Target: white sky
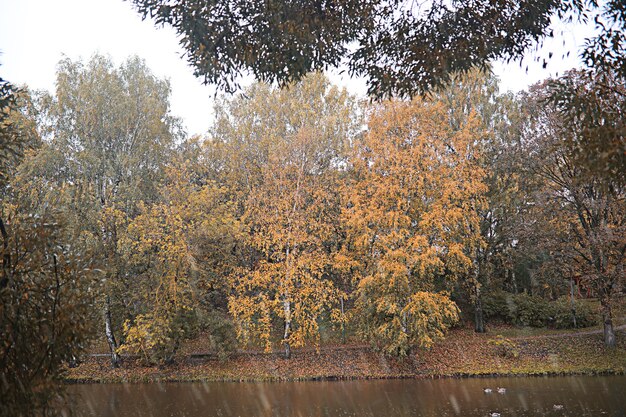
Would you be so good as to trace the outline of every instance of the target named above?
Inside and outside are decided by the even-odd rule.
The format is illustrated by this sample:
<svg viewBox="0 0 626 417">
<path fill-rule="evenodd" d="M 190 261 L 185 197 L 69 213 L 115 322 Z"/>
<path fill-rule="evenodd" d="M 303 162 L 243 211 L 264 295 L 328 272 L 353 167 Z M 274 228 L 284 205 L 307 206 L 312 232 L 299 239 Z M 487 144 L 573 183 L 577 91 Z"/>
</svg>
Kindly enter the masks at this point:
<svg viewBox="0 0 626 417">
<path fill-rule="evenodd" d="M 189 134 L 201 134 L 206 132 L 212 120 L 212 108 L 215 89 L 204 85 L 192 75 L 192 70 L 186 63 L 175 32 L 170 27 L 156 28 L 152 21 L 142 21 L 129 2 L 121 0 L 0 0 L 0 75 L 5 79 L 17 84 L 25 84 L 34 89 L 54 89 L 56 64 L 64 55 L 72 59 L 87 59 L 96 52 L 111 56 L 117 66 L 130 55 L 137 55 L 145 59 L 148 66 L 157 76 L 169 78 L 172 88 L 171 106 L 173 114 L 182 118 Z M 531 58 L 525 59 L 521 67 L 519 63 L 503 64 L 497 62 L 493 69 L 501 79 L 502 90 L 518 91 L 546 77 L 561 74 L 566 70 L 578 65 L 576 45 L 581 45 L 590 31 L 580 26 L 567 30 L 559 40 L 546 43 L 538 54 L 541 58 L 551 52 L 555 55 L 545 70 Z M 362 95 L 365 90 L 363 80 L 351 80 L 346 76 L 331 75 L 331 79 L 336 83 L 346 86 L 352 93 Z M 570 57 L 562 60 L 560 55 L 571 50 Z"/>
</svg>

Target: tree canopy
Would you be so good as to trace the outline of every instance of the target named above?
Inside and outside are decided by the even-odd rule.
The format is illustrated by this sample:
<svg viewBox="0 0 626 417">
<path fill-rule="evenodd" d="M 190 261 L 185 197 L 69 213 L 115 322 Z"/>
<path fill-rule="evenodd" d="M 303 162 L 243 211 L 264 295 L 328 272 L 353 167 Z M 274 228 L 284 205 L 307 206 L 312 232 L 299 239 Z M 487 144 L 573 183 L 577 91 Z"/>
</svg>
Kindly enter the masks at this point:
<svg viewBox="0 0 626 417">
<path fill-rule="evenodd" d="M 519 59 L 533 46 L 546 37 L 554 35 L 553 20 L 560 18 L 569 21 L 594 21 L 599 34 L 587 41 L 581 55 L 588 66 L 616 69 L 622 77 L 626 77 L 626 59 L 624 53 L 626 42 L 626 7 L 622 1 L 614 0 L 601 4 L 594 0 L 471 0 L 416 2 L 405 0 L 274 0 L 270 1 L 240 0 L 218 1 L 190 0 L 131 0 L 142 17 L 152 17 L 157 24 L 169 24 L 177 31 L 188 60 L 196 75 L 229 91 L 237 88 L 237 76 L 251 72 L 257 79 L 282 85 L 299 80 L 310 71 L 345 65 L 352 75 L 367 77 L 369 95 L 379 97 L 392 95 L 412 96 L 445 84 L 453 72 L 465 72 L 474 67 L 483 67 L 493 59 Z"/>
</svg>

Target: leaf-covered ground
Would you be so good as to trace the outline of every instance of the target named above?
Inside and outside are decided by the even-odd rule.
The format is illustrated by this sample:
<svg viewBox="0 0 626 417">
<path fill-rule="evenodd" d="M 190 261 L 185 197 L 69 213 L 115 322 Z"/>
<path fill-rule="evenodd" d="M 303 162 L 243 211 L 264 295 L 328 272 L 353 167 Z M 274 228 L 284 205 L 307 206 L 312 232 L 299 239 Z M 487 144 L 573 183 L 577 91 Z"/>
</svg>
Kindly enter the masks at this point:
<svg viewBox="0 0 626 417">
<path fill-rule="evenodd" d="M 294 350 L 290 360 L 285 360 L 280 353 L 241 352 L 234 354 L 227 360 L 220 360 L 210 355 L 188 354 L 182 355 L 175 364 L 163 366 L 144 366 L 136 359 L 126 358 L 121 368 L 111 369 L 107 356 L 94 356 L 87 358 L 79 367 L 67 370 L 67 380 L 75 382 L 131 382 L 221 380 L 236 381 L 263 380 L 346 379 L 379 378 L 411 378 L 453 376 L 572 374 L 624 373 L 626 369 L 626 329 L 622 325 L 617 334 L 618 346 L 614 349 L 608 349 L 603 346 L 602 334 L 592 333 L 533 334 L 510 338 L 519 353 L 518 357 L 502 357 L 498 352 L 498 347 L 491 343 L 500 333 L 513 332 L 508 328 L 495 328 L 485 335 L 478 335 L 470 329 L 456 329 L 451 331 L 446 339 L 427 351 L 423 350 L 416 351 L 404 358 L 390 358 L 361 345 L 325 346 L 317 352 L 313 349 Z M 182 351 L 187 353 L 202 345 L 201 340 L 194 340 Z"/>
</svg>

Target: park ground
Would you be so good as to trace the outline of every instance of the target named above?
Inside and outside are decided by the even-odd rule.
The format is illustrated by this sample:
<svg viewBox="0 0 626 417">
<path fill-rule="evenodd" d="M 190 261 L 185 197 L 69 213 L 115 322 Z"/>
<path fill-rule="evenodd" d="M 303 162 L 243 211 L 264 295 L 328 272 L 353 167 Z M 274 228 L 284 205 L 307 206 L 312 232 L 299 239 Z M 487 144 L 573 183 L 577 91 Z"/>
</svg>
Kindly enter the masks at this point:
<svg viewBox="0 0 626 417">
<path fill-rule="evenodd" d="M 398 358 L 388 357 L 363 344 L 323 345 L 319 349 L 307 348 L 293 350 L 291 360 L 284 359 L 282 353 L 264 353 L 260 351 L 244 351 L 231 354 L 227 359 L 221 359 L 203 350 L 202 335 L 183 346 L 176 362 L 169 365 L 147 365 L 137 358 L 125 357 L 121 368 L 110 368 L 109 358 L 103 354 L 89 354 L 78 367 L 67 370 L 66 381 L 77 383 L 184 381 L 274 381 L 340 379 L 411 378 L 464 377 L 502 375 L 519 375 L 626 374 L 626 320 L 616 320 L 617 346 L 611 349 L 604 347 L 601 326 L 573 331 L 560 331 L 544 329 L 520 328 L 502 325 L 489 327 L 487 334 L 476 334 L 468 325 L 451 330 L 445 339 L 428 350 L 417 350 L 405 357 Z"/>
</svg>

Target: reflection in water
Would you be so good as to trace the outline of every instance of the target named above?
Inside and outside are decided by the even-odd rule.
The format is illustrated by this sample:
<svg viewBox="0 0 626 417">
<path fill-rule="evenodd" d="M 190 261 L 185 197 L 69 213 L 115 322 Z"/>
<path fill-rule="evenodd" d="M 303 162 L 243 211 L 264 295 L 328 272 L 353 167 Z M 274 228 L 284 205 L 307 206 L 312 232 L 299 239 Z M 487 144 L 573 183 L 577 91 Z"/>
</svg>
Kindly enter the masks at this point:
<svg viewBox="0 0 626 417">
<path fill-rule="evenodd" d="M 385 417 L 424 416 L 495 416 L 497 412 L 502 416 L 626 416 L 626 375 L 601 377 L 503 378 L 422 380 L 346 381 L 275 383 L 183 383 L 78 385 L 70 387 L 70 392 L 74 397 L 74 408 L 78 416 L 127 417 L 198 417 L 202 416 L 247 417 L 293 417 L 352 416 L 356 417 L 377 416 Z M 506 387 L 506 392 L 498 394 L 497 387 Z M 485 393 L 485 388 L 492 388 L 492 393 Z"/>
</svg>

